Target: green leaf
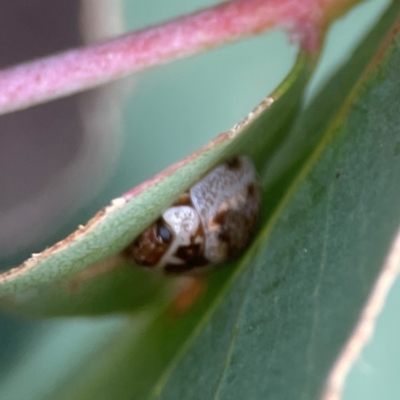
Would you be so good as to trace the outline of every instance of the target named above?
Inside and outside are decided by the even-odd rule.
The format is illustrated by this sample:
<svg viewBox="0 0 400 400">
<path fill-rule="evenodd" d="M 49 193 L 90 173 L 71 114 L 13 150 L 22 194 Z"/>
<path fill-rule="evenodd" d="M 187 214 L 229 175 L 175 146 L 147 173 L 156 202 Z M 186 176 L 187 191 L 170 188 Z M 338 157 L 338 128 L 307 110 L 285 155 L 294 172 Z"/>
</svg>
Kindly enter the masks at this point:
<svg viewBox="0 0 400 400">
<path fill-rule="evenodd" d="M 149 300 L 156 295 L 161 283 L 127 268 L 124 260 L 116 255 L 128 244 L 151 222 L 186 189 L 214 165 L 235 154 L 250 154 L 259 170 L 268 162 L 284 141 L 301 105 L 303 93 L 316 61 L 315 57 L 301 52 L 293 69 L 277 90 L 229 133 L 222 134 L 204 148 L 164 171 L 158 176 L 129 192 L 122 197 L 113 201 L 111 205 L 97 214 L 85 227 L 81 227 L 68 238 L 30 259 L 20 267 L 0 276 L 0 294 L 3 298 L 1 305 L 5 311 L 21 314 L 50 315 L 95 314 L 133 310 L 143 305 L 143 297 Z M 106 275 L 101 263 L 112 263 Z M 118 287 L 118 294 L 115 299 L 110 286 Z M 80 290 L 74 293 L 73 287 L 78 279 Z M 73 275 L 88 268 L 90 273 Z M 147 296 L 136 295 L 137 287 L 140 293 L 148 293 Z M 59 280 L 71 276 L 71 282 Z M 109 286 L 105 283 L 108 278 L 110 282 Z M 25 294 L 26 289 L 34 289 Z M 85 283 L 84 279 L 94 280 Z M 107 304 L 108 297 L 113 297 Z"/>
<path fill-rule="evenodd" d="M 2 310 L 10 314 L 32 318 L 39 317 L 90 315 L 94 316 L 117 312 L 124 313 L 138 311 L 149 305 L 153 306 L 158 302 L 164 303 L 168 298 L 168 287 L 160 277 L 154 276 L 139 268 L 132 268 L 132 265 L 118 258 L 112 257 L 104 262 L 100 263 L 77 274 L 71 278 L 33 288 L 12 296 L 7 296 L 0 302 Z"/>
<path fill-rule="evenodd" d="M 294 134 L 302 127 L 308 126 L 306 146 L 298 152 L 302 165 L 289 189 L 280 191 L 285 197 L 272 201 L 279 204 L 250 250 L 238 263 L 236 269 L 221 269 L 211 277 L 210 287 L 205 298 L 187 315 L 177 319 L 164 311 L 137 336 L 133 337 L 134 328 L 129 325 L 102 350 L 94 360 L 74 377 L 74 387 L 63 392 L 64 398 L 102 398 L 219 399 L 267 398 L 280 399 L 296 398 L 304 399 L 317 398 L 323 389 L 326 378 L 335 360 L 351 333 L 365 301 L 379 274 L 400 222 L 400 186 L 399 175 L 400 77 L 398 73 L 400 58 L 400 43 L 398 31 L 389 31 L 400 19 L 400 3 L 394 2 L 351 59 L 333 79 L 337 86 L 327 85 L 318 99 L 299 117 Z M 312 117 L 318 118 L 321 113 L 325 115 L 318 124 L 309 123 Z M 284 172 L 279 179 L 289 182 Z M 312 141 L 317 147 L 308 146 Z M 346 74 L 352 79 L 343 79 Z"/>
</svg>

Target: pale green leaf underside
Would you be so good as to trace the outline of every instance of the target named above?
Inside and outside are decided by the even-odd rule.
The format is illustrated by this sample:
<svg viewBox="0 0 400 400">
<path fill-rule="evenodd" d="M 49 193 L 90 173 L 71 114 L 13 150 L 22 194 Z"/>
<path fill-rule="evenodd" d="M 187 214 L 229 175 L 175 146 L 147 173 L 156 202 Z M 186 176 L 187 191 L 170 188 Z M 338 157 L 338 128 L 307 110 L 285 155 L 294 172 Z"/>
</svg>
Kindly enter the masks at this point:
<svg viewBox="0 0 400 400">
<path fill-rule="evenodd" d="M 22 296 L 5 298 L 3 308 L 10 312 L 43 315 L 96 314 L 132 310 L 143 303 L 145 296 L 141 296 L 137 305 L 134 281 L 137 278 L 137 285 L 155 294 L 160 287 L 159 282 L 155 282 L 126 268 L 117 259 L 113 268 L 96 277 L 97 281 L 79 286 L 80 291 L 73 293 L 73 285 L 76 281 L 75 275 L 72 279 L 72 286 L 67 282 L 60 282 L 61 279 L 88 268 L 92 265 L 118 253 L 122 249 L 145 227 L 158 216 L 162 209 L 172 203 L 175 198 L 214 165 L 235 154 L 250 154 L 259 170 L 268 162 L 287 136 L 288 127 L 296 114 L 301 103 L 302 94 L 315 62 L 312 57 L 301 53 L 292 71 L 282 84 L 249 118 L 229 133 L 222 135 L 203 149 L 190 156 L 175 169 L 163 173 L 144 190 L 132 197 L 127 196 L 114 200 L 110 206 L 101 212 L 85 227 L 80 229 L 62 243 L 27 261 L 25 265 L 0 276 L 0 296 L 22 293 Z M 112 294 L 111 286 L 118 286 L 118 293 L 129 293 L 118 301 L 114 300 L 108 304 L 105 299 Z M 107 279 L 119 282 L 109 286 L 103 283 Z M 23 291 L 38 287 L 26 297 Z M 46 309 L 46 302 L 53 297 L 53 302 Z M 55 281 L 54 287 L 48 285 Z M 28 305 L 24 311 L 24 303 Z M 88 286 L 88 293 L 84 292 Z"/>
</svg>

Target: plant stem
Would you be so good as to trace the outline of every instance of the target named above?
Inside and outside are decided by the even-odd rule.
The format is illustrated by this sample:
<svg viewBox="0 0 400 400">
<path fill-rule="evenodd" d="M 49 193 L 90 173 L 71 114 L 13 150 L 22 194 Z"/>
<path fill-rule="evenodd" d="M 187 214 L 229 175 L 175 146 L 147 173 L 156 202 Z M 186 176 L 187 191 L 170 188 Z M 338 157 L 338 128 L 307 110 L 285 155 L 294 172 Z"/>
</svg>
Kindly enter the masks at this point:
<svg viewBox="0 0 400 400">
<path fill-rule="evenodd" d="M 98 86 L 129 74 L 203 51 L 225 43 L 234 41 L 250 35 L 259 34 L 268 28 L 279 26 L 288 29 L 304 49 L 312 52 L 318 49 L 328 20 L 343 12 L 357 0 L 232 0 L 172 21 L 125 35 L 115 39 L 85 48 L 72 50 L 6 69 L 0 72 L 0 114 L 22 109 Z"/>
</svg>

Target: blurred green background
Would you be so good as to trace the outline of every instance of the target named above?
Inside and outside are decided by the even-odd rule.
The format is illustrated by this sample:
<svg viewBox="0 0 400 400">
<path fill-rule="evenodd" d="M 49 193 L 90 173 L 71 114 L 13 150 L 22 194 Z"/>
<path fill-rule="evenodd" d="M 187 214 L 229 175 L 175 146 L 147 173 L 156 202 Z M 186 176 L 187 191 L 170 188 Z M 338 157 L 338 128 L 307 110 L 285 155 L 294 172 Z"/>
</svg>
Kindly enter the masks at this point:
<svg viewBox="0 0 400 400">
<path fill-rule="evenodd" d="M 97 97 L 107 98 L 107 90 L 112 91 L 101 111 L 115 116 L 109 135 L 97 135 L 96 124 L 81 124 L 76 130 L 76 136 L 67 135 L 58 136 L 59 129 L 49 127 L 50 133 L 65 147 L 74 139 L 78 144 L 72 147 L 69 162 L 73 163 L 76 150 L 83 142 L 79 142 L 80 135 L 94 135 L 100 153 L 94 165 L 101 165 L 86 176 L 84 183 L 71 194 L 72 199 L 87 199 L 79 203 L 60 195 L 50 199 L 43 195 L 43 202 L 53 201 L 58 204 L 65 199 L 64 212 L 58 212 L 49 222 L 53 228 L 40 238 L 23 237 L 23 233 L 10 237 L 16 245 L 14 250 L 0 251 L 0 265 L 3 270 L 21 262 L 30 255 L 59 240 L 89 218 L 112 199 L 194 150 L 239 121 L 279 84 L 291 67 L 297 51 L 283 32 L 275 31 L 269 33 L 129 77 L 107 89 L 90 93 L 90 101 Z M 84 362 L 105 340 L 123 324 L 125 317 L 115 316 L 107 318 L 91 318 L 60 319 L 45 321 L 22 321 L 7 317 L 0 318 L 0 399 L 40 399 L 60 382 L 67 384 L 65 377 L 77 365 Z M 380 318 L 374 340 L 366 349 L 350 376 L 345 399 L 377 399 L 384 392 L 384 399 L 398 399 L 400 391 L 396 380 L 399 369 L 400 349 L 398 341 L 400 325 L 397 321 L 396 309 L 400 302 L 400 285 L 396 283 L 384 312 Z M 348 56 L 364 34 L 377 19 L 389 1 L 370 0 L 358 6 L 334 25 L 329 33 L 321 61 L 307 93 L 309 99 L 329 76 Z M 123 20 L 123 30 L 137 29 L 217 3 L 216 1 L 186 0 L 150 0 L 146 2 L 126 1 L 120 5 L 110 0 L 109 18 L 119 22 L 99 34 L 106 35 L 121 30 L 119 21 Z M 76 33 L 70 32 L 74 39 L 62 41 L 52 49 L 42 48 L 29 58 L 79 45 Z M 96 26 L 96 4 L 87 0 L 88 6 L 81 22 L 85 30 Z M 75 118 L 85 119 L 87 97 L 75 96 L 70 100 L 59 100 L 60 104 L 66 101 L 74 101 L 77 107 L 73 111 Z M 77 1 L 70 13 L 70 22 L 76 31 L 80 29 L 78 12 L 81 5 Z M 21 18 L 27 28 L 26 36 L 31 34 L 30 13 L 20 10 L 14 18 Z M 11 192 L 11 186 L 0 181 L 0 193 Z M 51 113 L 51 104 L 34 108 Z M 49 179 L 43 191 L 50 190 L 55 180 Z M 23 164 L 27 170 L 36 167 L 25 160 Z M 17 119 L 24 119 L 27 112 L 15 113 Z M 37 163 L 48 165 L 47 157 L 42 157 Z M 68 177 L 68 183 L 80 174 L 76 172 Z M 54 151 L 46 156 L 50 159 L 58 156 Z M 32 143 L 21 139 L 21 147 Z M 0 203 L 0 212 L 8 209 Z M 22 35 L 14 40 L 28 40 Z M 59 169 L 54 170 L 56 182 Z M 49 141 L 43 141 L 42 146 L 46 147 Z M 10 11 L 5 8 L 3 15 Z"/>
</svg>

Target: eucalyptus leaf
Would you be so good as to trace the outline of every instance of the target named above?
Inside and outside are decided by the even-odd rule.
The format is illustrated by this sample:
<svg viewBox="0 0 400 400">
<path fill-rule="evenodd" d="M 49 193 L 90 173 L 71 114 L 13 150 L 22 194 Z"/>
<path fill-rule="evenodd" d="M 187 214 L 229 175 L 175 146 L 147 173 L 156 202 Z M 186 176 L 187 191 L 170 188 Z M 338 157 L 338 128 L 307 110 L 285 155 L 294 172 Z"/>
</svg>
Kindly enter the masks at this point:
<svg viewBox="0 0 400 400">
<path fill-rule="evenodd" d="M 0 303 L 3 311 L 9 314 L 32 318 L 37 317 L 46 317 L 88 315 L 95 316 L 113 313 L 131 313 L 135 311 L 139 311 L 148 306 L 154 306 L 156 302 L 163 302 L 168 301 L 168 286 L 164 280 L 139 268 L 134 268 L 128 263 L 117 257 L 111 257 L 104 262 L 93 266 L 67 279 L 29 289 L 15 295 L 4 297 Z"/>
<path fill-rule="evenodd" d="M 71 315 L 72 311 L 76 314 L 97 314 L 132 310 L 143 305 L 142 299 L 135 298 L 136 287 L 142 288 L 141 293 L 149 292 L 148 299 L 152 297 L 150 293 L 156 294 L 155 286 L 159 288 L 161 284 L 129 271 L 121 257 L 115 256 L 139 234 L 141 230 L 158 217 L 161 211 L 215 164 L 235 154 L 249 154 L 253 156 L 256 166 L 260 169 L 280 147 L 287 136 L 288 128 L 300 109 L 303 93 L 316 61 L 316 57 L 300 52 L 294 68 L 277 90 L 273 93 L 244 120 L 229 132 L 221 135 L 205 147 L 122 197 L 114 200 L 111 205 L 97 214 L 85 227 L 81 227 L 68 238 L 30 259 L 23 265 L 0 276 L 0 296 L 5 296 L 0 304 L 6 311 L 29 315 L 33 310 L 35 315 Z M 114 275 L 119 282 L 118 294 L 132 292 L 124 300 L 116 301 L 112 294 L 111 286 L 118 287 L 114 283 Z M 101 265 L 111 259 L 114 267 L 108 271 L 109 288 L 105 282 L 104 271 Z M 78 279 L 81 283 L 79 292 L 74 293 L 69 289 Z M 59 281 L 71 275 L 72 283 Z M 88 268 L 91 273 L 75 275 Z M 91 283 L 84 283 L 83 279 L 96 279 Z M 108 303 L 105 299 L 111 296 L 113 300 Z M 54 299 L 47 307 L 49 298 Z M 122 274 L 119 269 L 125 268 Z M 120 279 L 124 275 L 128 279 Z M 24 311 L 24 304 L 28 305 Z"/>
<path fill-rule="evenodd" d="M 129 325 L 105 347 L 99 356 L 75 376 L 74 386 L 57 393 L 57 398 L 102 398 L 219 399 L 268 398 L 279 399 L 298 398 L 303 399 L 318 398 L 323 389 L 325 380 L 338 354 L 350 336 L 362 308 L 380 272 L 394 236 L 400 224 L 400 182 L 398 178 L 400 171 L 399 147 L 400 105 L 399 81 L 400 49 L 398 30 L 391 30 L 399 22 L 400 4 L 394 1 L 376 27 L 333 80 L 338 85 L 332 113 L 319 110 L 330 106 L 332 87 L 328 84 L 319 97 L 325 101 L 315 102 L 299 118 L 295 126 L 306 126 L 307 119 L 314 115 L 325 114 L 326 121 L 310 126 L 299 170 L 291 180 L 281 174 L 281 179 L 291 183 L 276 202 L 276 207 L 249 251 L 236 263 L 236 269 L 222 269 L 211 276 L 209 289 L 204 299 L 188 314 L 176 319 L 169 312 L 162 312 L 136 337 Z M 350 67 L 357 70 L 348 73 L 351 79 L 338 80 Z"/>
</svg>

